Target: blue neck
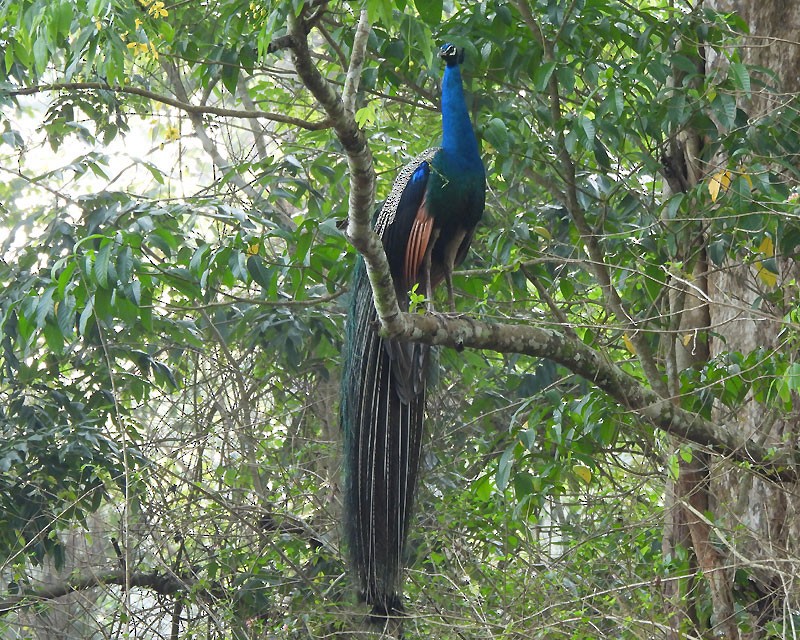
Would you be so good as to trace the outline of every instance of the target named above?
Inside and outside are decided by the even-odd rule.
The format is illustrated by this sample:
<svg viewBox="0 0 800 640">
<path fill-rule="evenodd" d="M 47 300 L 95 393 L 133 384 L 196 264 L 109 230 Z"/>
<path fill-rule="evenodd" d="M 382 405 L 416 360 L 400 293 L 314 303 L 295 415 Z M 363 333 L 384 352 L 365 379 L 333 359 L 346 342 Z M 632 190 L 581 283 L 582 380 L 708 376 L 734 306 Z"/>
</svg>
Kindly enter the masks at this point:
<svg viewBox="0 0 800 640">
<path fill-rule="evenodd" d="M 458 65 L 445 67 L 442 88 L 442 148 L 448 155 L 452 154 L 456 158 L 467 163 L 481 163 L 478 146 L 470 120 L 464 97 L 460 69 Z"/>
</svg>

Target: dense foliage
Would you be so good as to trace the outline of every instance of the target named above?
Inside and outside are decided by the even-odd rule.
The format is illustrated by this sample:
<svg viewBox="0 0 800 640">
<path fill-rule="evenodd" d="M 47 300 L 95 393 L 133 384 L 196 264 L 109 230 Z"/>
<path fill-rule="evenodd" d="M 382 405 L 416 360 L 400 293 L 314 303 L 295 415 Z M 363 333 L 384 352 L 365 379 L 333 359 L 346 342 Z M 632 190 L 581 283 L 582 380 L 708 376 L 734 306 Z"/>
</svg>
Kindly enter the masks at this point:
<svg viewBox="0 0 800 640">
<path fill-rule="evenodd" d="M 0 2 L 0 213 L 0 345 L 0 616 L 0 630 L 30 638 L 59 614 L 77 638 L 130 633 L 138 637 L 323 637 L 347 629 L 359 606 L 346 578 L 339 544 L 338 367 L 348 283 L 355 254 L 336 224 L 347 215 L 347 160 L 324 115 L 295 76 L 285 44 L 287 12 L 309 15 L 315 64 L 335 88 L 344 85 L 360 5 L 346 2 L 256 4 L 231 0 L 166 4 L 160 0 Z M 460 311 L 480 318 L 555 328 L 600 351 L 645 387 L 654 383 L 642 360 L 666 376 L 660 335 L 675 332 L 667 302 L 670 279 L 688 270 L 685 229 L 701 221 L 713 266 L 732 261 L 752 266 L 755 307 L 786 318 L 781 345 L 797 345 L 797 320 L 778 261 L 793 255 L 800 240 L 793 189 L 800 131 L 791 108 L 750 120 L 741 102 L 770 77 L 750 73 L 733 46 L 747 28 L 736 16 L 649 2 L 460 2 L 367 0 L 372 29 L 355 112 L 374 155 L 381 197 L 404 160 L 438 141 L 436 44 L 448 40 L 466 48 L 469 97 L 489 176 L 487 211 L 464 270 L 455 277 Z M 408 637 L 654 637 L 666 620 L 660 584 L 696 572 L 687 554 L 662 554 L 663 485 L 693 453 L 687 442 L 675 449 L 664 435 L 585 379 L 549 360 L 489 352 L 439 350 L 429 414 L 427 449 L 408 577 Z M 785 349 L 741 354 L 732 350 L 682 374 L 680 406 L 709 418 L 713 406 L 734 413 L 752 395 L 777 412 L 787 411 L 800 378 Z M 681 131 L 700 132 L 705 175 L 683 192 L 669 188 L 664 162 Z M 86 590 L 93 596 L 34 611 L 20 598 L 9 613 L 2 600 L 122 567 L 126 574 Z M 690 579 L 699 618 L 710 616 L 701 584 Z M 744 625 L 748 576 L 736 575 Z M 700 48 L 716 58 L 699 68 Z M 177 584 L 145 577 L 177 576 Z"/>
</svg>

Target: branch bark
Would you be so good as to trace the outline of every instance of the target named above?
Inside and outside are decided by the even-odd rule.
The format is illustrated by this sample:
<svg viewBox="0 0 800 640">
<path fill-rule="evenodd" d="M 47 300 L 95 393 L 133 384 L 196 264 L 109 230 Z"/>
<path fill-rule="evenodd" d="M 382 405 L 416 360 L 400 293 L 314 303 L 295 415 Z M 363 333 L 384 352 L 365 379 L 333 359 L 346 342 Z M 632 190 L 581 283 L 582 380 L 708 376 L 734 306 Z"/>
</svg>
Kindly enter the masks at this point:
<svg viewBox="0 0 800 640">
<path fill-rule="evenodd" d="M 342 98 L 345 110 L 350 118 L 355 118 L 355 107 L 362 69 L 365 59 L 367 41 L 370 31 L 370 25 L 368 19 L 368 15 L 366 10 L 361 10 L 359 20 L 354 38 L 351 58 L 344 86 Z"/>
</svg>

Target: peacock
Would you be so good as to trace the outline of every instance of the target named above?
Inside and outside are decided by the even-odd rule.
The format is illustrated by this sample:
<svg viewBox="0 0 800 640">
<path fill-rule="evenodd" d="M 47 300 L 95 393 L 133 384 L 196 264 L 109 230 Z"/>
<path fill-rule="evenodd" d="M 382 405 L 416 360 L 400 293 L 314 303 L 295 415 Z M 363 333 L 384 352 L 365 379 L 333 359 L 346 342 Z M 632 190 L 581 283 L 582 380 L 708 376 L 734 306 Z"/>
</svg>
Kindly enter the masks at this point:
<svg viewBox="0 0 800 640">
<path fill-rule="evenodd" d="M 380 328 L 363 259 L 359 258 L 355 270 L 345 340 L 340 418 L 344 443 L 345 490 L 344 509 L 345 535 L 351 563 L 359 581 L 361 596 L 371 607 L 375 619 L 401 614 L 404 549 L 416 490 L 425 408 L 429 346 L 381 338 Z M 485 172 L 464 97 L 460 67 L 464 59 L 464 49 L 445 43 L 438 53 L 445 63 L 442 85 L 442 146 L 426 150 L 401 170 L 384 204 L 376 213 L 373 227 L 382 240 L 400 307 L 409 310 L 409 292 L 415 286 L 431 301 L 433 288 L 445 280 L 451 310 L 455 310 L 452 269 L 464 259 L 485 205 Z"/>
</svg>

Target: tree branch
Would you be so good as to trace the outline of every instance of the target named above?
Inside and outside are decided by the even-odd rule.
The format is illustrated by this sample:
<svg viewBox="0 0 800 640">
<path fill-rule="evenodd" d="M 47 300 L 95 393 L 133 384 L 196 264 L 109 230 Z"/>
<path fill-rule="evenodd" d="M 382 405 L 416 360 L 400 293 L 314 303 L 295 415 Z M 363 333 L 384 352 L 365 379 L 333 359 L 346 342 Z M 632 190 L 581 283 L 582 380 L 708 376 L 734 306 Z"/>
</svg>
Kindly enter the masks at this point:
<svg viewBox="0 0 800 640">
<path fill-rule="evenodd" d="M 372 156 L 365 136 L 356 123 L 352 113 L 348 112 L 343 101 L 331 83 L 326 80 L 312 62 L 305 33 L 301 19 L 289 13 L 289 30 L 295 42 L 292 48 L 294 66 L 300 79 L 323 108 L 347 156 L 350 178 L 347 234 L 350 241 L 364 257 L 370 282 L 374 292 L 375 305 L 382 322 L 390 322 L 400 314 L 387 259 L 380 239 L 372 230 L 370 224 L 375 194 L 375 174 Z M 359 34 L 354 41 L 352 70 L 364 53 L 356 50 L 356 46 L 365 47 L 368 24 L 363 14 L 358 24 Z"/>
<path fill-rule="evenodd" d="M 438 314 L 426 315 L 403 313 L 385 324 L 389 337 L 457 348 L 466 347 L 547 358 L 556 362 L 595 385 L 646 422 L 671 435 L 697 443 L 720 455 L 728 456 L 737 461 L 753 465 L 767 475 L 785 480 L 797 480 L 800 455 L 793 448 L 767 449 L 753 440 L 744 438 L 726 426 L 715 423 L 674 405 L 670 399 L 663 397 L 609 361 L 606 355 L 593 349 L 579 340 L 553 330 L 530 326 L 480 322 L 467 317 L 453 318 Z"/>
<path fill-rule="evenodd" d="M 18 608 L 30 606 L 45 600 L 53 600 L 77 591 L 83 591 L 105 585 L 126 585 L 126 573 L 124 568 L 110 571 L 73 576 L 62 582 L 35 589 L 25 590 L 19 594 L 0 599 L 0 617 Z M 128 585 L 132 587 L 139 587 L 148 588 L 162 595 L 171 595 L 191 588 L 195 583 L 194 579 L 182 578 L 173 573 L 160 573 L 154 572 L 135 572 L 130 574 Z"/>
<path fill-rule="evenodd" d="M 299 118 L 271 112 L 258 110 L 254 111 L 233 109 L 202 105 L 196 105 L 137 87 L 128 86 L 110 85 L 98 82 L 74 82 L 70 83 L 53 83 L 3 91 L 3 95 L 16 96 L 31 95 L 48 91 L 107 91 L 140 96 L 154 101 L 174 107 L 193 115 L 215 115 L 225 117 L 240 118 L 265 119 L 312 131 L 321 130 L 331 127 L 327 120 L 312 122 Z"/>
<path fill-rule="evenodd" d="M 367 11 L 362 9 L 354 38 L 351 58 L 344 86 L 342 98 L 345 110 L 351 118 L 354 118 L 356 101 L 362 69 L 364 64 L 366 48 L 370 30 Z"/>
</svg>

